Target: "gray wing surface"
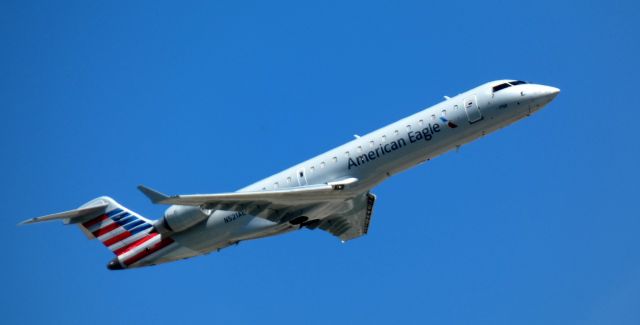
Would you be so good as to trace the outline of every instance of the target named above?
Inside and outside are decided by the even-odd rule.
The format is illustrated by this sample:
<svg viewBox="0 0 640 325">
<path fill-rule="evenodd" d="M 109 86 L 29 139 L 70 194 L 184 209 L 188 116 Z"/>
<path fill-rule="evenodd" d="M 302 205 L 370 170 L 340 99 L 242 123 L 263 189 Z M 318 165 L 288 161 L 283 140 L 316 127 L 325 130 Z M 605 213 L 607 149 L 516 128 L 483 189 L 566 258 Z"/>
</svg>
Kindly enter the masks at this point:
<svg viewBox="0 0 640 325">
<path fill-rule="evenodd" d="M 371 217 L 373 212 L 373 206 L 377 197 L 370 193 L 365 193 L 351 200 L 351 209 L 345 212 L 332 215 L 326 218 L 319 224 L 318 228 L 326 231 L 339 238 L 343 241 L 354 239 L 367 234 Z"/>
<path fill-rule="evenodd" d="M 181 195 L 168 196 L 142 185 L 138 187 L 153 203 L 194 206 L 199 206 L 205 209 L 243 212 L 276 222 L 286 222 L 304 214 L 319 210 L 333 203 L 343 202 L 352 199 L 354 194 L 345 191 L 345 187 L 355 183 L 358 179 L 350 178 L 335 182 L 276 190 L 235 192 L 228 193 Z"/>
</svg>

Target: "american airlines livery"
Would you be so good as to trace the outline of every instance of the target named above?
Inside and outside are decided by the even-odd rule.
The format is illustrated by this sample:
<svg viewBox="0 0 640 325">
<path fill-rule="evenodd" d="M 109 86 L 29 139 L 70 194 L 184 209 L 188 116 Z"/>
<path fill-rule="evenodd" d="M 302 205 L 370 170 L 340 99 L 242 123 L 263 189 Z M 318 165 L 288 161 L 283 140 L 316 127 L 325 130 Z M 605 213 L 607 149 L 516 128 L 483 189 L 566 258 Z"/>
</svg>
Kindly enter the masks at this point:
<svg viewBox="0 0 640 325">
<path fill-rule="evenodd" d="M 444 101 L 347 143 L 234 192 L 227 193 L 182 195 L 169 196 L 144 186 L 138 187 L 153 203 L 170 205 L 161 219 L 149 220 L 126 208 L 111 198 L 104 196 L 91 200 L 77 209 L 27 220 L 23 224 L 62 219 L 64 223 L 77 225 L 89 239 L 98 239 L 117 256 L 106 266 L 111 270 L 116 270 L 154 265 L 209 253 L 243 241 L 281 234 L 303 228 L 324 230 L 345 241 L 367 234 L 376 197 L 370 190 L 389 177 L 528 116 L 545 106 L 559 94 L 559 88 L 513 80 L 500 80 L 487 83 L 451 98 L 445 97 Z"/>
</svg>

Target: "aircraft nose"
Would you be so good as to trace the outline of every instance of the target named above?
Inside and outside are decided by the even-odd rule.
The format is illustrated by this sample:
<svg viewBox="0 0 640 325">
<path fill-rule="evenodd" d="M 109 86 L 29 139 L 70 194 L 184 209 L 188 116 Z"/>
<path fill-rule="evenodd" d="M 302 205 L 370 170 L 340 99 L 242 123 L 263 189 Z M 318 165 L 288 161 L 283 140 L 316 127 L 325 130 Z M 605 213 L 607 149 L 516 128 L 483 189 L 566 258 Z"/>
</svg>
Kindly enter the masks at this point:
<svg viewBox="0 0 640 325">
<path fill-rule="evenodd" d="M 553 100 L 560 92 L 560 89 L 550 86 L 542 86 L 544 87 L 542 91 L 544 97 L 547 97 L 549 101 Z"/>
<path fill-rule="evenodd" d="M 550 102 L 560 93 L 560 89 L 559 89 L 555 87 L 543 85 L 539 85 L 539 86 L 536 92 L 537 97 L 546 104 Z"/>
<path fill-rule="evenodd" d="M 553 100 L 559 94 L 560 90 L 555 87 L 537 84 L 530 84 L 528 88 L 521 92 L 521 96 L 527 96 L 532 100 L 532 104 L 539 108 L 547 104 Z"/>
</svg>

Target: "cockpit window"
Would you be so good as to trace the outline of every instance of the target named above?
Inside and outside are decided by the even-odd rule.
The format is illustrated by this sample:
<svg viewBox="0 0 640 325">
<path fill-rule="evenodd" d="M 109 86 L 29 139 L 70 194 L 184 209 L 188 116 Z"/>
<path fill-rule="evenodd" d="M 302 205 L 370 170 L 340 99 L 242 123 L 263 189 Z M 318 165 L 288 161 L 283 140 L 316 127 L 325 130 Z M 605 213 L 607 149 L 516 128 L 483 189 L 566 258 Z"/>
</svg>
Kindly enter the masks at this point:
<svg viewBox="0 0 640 325">
<path fill-rule="evenodd" d="M 504 83 L 493 87 L 493 91 L 494 93 L 509 87 L 512 86 L 508 83 Z"/>
<path fill-rule="evenodd" d="M 494 93 L 506 88 L 513 86 L 524 84 L 526 84 L 526 82 L 524 81 L 512 81 L 510 82 L 501 84 L 493 87 L 493 91 Z"/>
</svg>

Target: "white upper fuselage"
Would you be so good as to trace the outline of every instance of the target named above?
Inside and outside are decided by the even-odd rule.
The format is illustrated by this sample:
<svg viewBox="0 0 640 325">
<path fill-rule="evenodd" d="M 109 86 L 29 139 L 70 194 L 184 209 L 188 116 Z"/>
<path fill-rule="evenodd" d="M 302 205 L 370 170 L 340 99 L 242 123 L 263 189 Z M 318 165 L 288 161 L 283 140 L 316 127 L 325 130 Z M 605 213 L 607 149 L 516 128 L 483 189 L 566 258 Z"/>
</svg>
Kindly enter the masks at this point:
<svg viewBox="0 0 640 325">
<path fill-rule="evenodd" d="M 268 191 L 317 184 L 321 184 L 353 178 L 358 180 L 353 187 L 346 189 L 356 194 L 365 193 L 388 177 L 446 152 L 523 118 L 538 110 L 555 98 L 559 90 L 549 86 L 522 83 L 509 80 L 499 80 L 479 86 L 372 132 L 257 182 L 244 188 L 239 191 Z M 154 264 L 206 253 L 245 240 L 273 235 L 299 228 L 287 224 L 277 223 L 241 212 L 225 211 L 213 211 L 208 219 L 184 232 L 175 234 L 176 245 L 142 264 Z M 307 211 L 306 216 L 318 219 L 343 208 L 339 205 L 328 205 L 319 210 Z M 168 210 L 193 208 L 173 206 Z"/>
<path fill-rule="evenodd" d="M 493 86 L 509 80 L 491 82 L 470 90 L 367 134 L 244 188 L 240 191 L 268 190 L 329 182 L 343 178 L 354 177 L 359 180 L 360 188 L 355 190 L 363 191 L 368 190 L 391 175 L 409 168 L 421 162 L 435 157 L 443 153 L 527 116 L 543 106 L 557 94 L 557 88 L 533 84 L 523 84 L 502 89 L 494 94 L 492 90 Z M 479 115 L 471 115 L 476 121 L 470 120 L 466 110 L 479 110 Z M 441 116 L 456 124 L 457 128 L 449 128 Z M 431 134 L 431 139 L 420 138 L 418 133 Z M 394 142 L 401 148 L 391 149 Z M 465 110 L 465 103 L 472 106 Z"/>
</svg>

